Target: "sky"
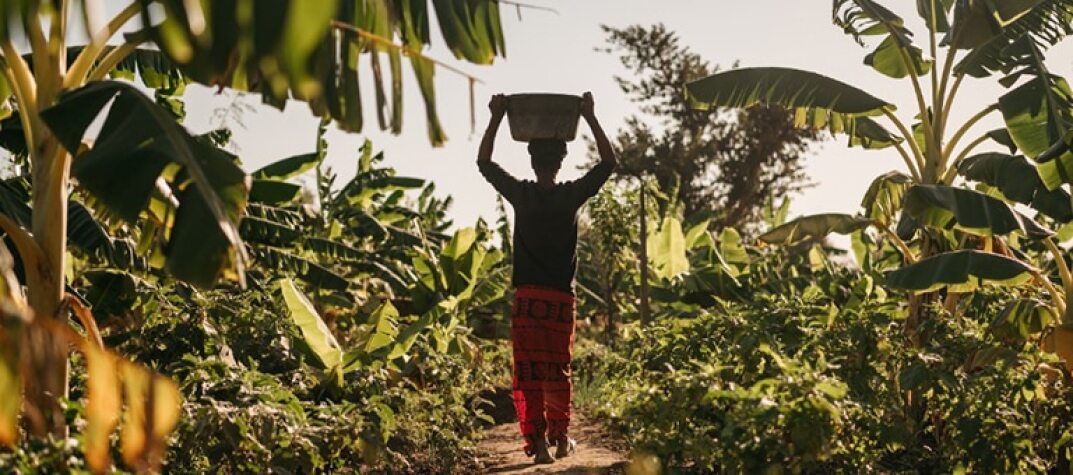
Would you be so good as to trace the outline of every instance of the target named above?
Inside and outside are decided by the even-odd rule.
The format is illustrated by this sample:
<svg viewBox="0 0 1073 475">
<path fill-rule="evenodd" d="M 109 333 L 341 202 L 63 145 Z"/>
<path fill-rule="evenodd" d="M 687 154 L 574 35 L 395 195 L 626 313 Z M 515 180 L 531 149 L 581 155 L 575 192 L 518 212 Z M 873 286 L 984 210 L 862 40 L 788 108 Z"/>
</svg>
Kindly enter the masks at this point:
<svg viewBox="0 0 1073 475">
<path fill-rule="evenodd" d="M 869 50 L 861 47 L 832 24 L 829 0 L 750 0 L 746 2 L 671 0 L 529 0 L 533 4 L 557 9 L 557 13 L 523 9 L 520 20 L 515 9 L 504 6 L 502 12 L 508 54 L 488 67 L 455 61 L 437 36 L 428 54 L 478 77 L 476 132 L 470 130 L 469 96 L 466 79 L 439 68 L 436 77 L 438 108 L 449 139 L 445 147 L 431 148 L 426 135 L 423 106 L 413 78 L 408 73 L 405 83 L 404 131 L 398 137 L 376 129 L 374 117 L 366 115 L 366 130 L 358 134 L 331 129 L 327 163 L 344 181 L 355 172 L 359 146 L 368 138 L 400 175 L 434 180 L 440 194 L 455 197 L 451 214 L 458 226 L 472 225 L 480 216 L 492 222 L 496 217 L 494 191 L 480 176 L 475 165 L 476 151 L 488 117 L 487 100 L 492 93 L 547 92 L 594 93 L 597 116 L 611 137 L 639 107 L 625 98 L 612 77 L 628 74 L 616 57 L 595 49 L 606 45 L 600 24 L 618 27 L 662 23 L 680 35 L 681 42 L 712 63 L 727 66 L 739 61 L 742 67 L 779 66 L 811 70 L 848 82 L 899 106 L 899 115 L 909 124 L 916 108 L 910 83 L 883 77 L 862 62 Z M 187 91 L 188 128 L 198 133 L 220 125 L 220 112 L 235 104 L 242 105 L 241 124 L 233 117 L 224 121 L 234 129 L 235 146 L 248 172 L 287 156 L 313 151 L 317 121 L 304 103 L 292 102 L 282 111 L 259 105 L 259 97 L 192 87 Z M 827 212 L 857 213 L 862 196 L 875 176 L 893 169 L 905 170 L 895 150 L 869 151 L 847 148 L 844 135 L 817 145 L 806 159 L 806 172 L 817 185 L 792 199 L 791 216 Z M 1003 92 L 994 80 L 966 80 L 951 119 L 953 124 L 966 120 Z M 505 122 L 497 138 L 495 159 L 517 177 L 531 176 L 524 144 L 512 141 Z M 1049 65 L 1058 75 L 1073 76 L 1073 39 L 1049 51 Z M 569 179 L 581 174 L 576 168 L 587 161 L 584 140 L 569 143 L 569 154 L 560 178 Z M 909 28 L 923 31 L 910 1 L 885 1 L 909 21 Z M 966 141 L 999 125 L 1001 118 L 996 114 L 975 128 Z M 372 90 L 364 90 L 364 104 L 372 104 Z M 578 135 L 589 135 L 583 121 Z"/>
</svg>

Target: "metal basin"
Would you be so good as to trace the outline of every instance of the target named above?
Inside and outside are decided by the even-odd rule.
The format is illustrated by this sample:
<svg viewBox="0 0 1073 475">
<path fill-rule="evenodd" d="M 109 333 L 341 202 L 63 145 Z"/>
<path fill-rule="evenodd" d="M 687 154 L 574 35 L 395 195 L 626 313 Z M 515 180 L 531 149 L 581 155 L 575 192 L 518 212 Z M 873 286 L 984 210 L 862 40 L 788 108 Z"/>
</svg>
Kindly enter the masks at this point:
<svg viewBox="0 0 1073 475">
<path fill-rule="evenodd" d="M 580 114 L 581 97 L 574 95 L 542 93 L 527 93 L 525 94 L 515 94 L 508 96 L 507 115 L 512 138 L 517 141 L 527 142 L 536 139 L 560 139 L 566 141 L 575 140 Z"/>
</svg>

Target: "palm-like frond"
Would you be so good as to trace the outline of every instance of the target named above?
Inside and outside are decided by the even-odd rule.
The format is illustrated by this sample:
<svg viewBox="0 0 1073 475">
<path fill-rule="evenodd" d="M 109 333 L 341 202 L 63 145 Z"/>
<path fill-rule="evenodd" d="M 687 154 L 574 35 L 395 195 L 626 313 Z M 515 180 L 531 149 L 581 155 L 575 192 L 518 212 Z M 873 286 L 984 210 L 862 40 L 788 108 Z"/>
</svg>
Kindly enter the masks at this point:
<svg viewBox="0 0 1073 475">
<path fill-rule="evenodd" d="M 993 38 L 971 50 L 955 67 L 955 72 L 976 77 L 985 77 L 997 71 L 1008 72 L 1016 63 L 1016 57 L 1009 54 L 1010 47 L 1021 38 L 1028 37 L 1042 50 L 1054 45 L 1073 32 L 1073 0 L 1042 0 L 1037 5 L 1003 28 Z"/>
</svg>

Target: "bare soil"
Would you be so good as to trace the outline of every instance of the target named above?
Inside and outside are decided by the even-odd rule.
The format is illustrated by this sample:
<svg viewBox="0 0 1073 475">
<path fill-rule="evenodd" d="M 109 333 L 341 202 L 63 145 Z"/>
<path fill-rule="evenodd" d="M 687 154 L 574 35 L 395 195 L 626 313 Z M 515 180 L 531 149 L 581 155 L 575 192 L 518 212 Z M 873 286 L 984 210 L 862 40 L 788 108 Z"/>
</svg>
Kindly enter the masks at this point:
<svg viewBox="0 0 1073 475">
<path fill-rule="evenodd" d="M 498 424 L 487 429 L 477 451 L 485 474 L 626 474 L 627 459 L 622 449 L 624 445 L 598 422 L 575 409 L 569 435 L 577 440 L 577 450 L 569 456 L 547 465 L 537 465 L 524 454 L 522 437 L 514 414 L 509 391 L 500 390 L 488 395 L 494 406 L 490 411 Z"/>
</svg>

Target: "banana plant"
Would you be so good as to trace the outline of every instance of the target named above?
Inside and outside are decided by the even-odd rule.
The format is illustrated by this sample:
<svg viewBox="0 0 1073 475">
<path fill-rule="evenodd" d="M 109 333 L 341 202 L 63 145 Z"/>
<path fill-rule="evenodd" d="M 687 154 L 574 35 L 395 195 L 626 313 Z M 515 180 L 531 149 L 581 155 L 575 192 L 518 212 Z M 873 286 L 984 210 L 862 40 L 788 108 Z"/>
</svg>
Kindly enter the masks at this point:
<svg viewBox="0 0 1073 475">
<path fill-rule="evenodd" d="M 485 65 L 504 52 L 497 2 L 490 0 L 414 1 L 284 1 L 280 2 L 153 0 L 130 1 L 104 23 L 96 21 L 106 9 L 100 0 L 19 0 L 0 3 L 0 118 L 16 119 L 2 124 L 6 144 L 12 136 L 21 136 L 31 183 L 29 226 L 24 226 L 12 216 L 0 213 L 0 225 L 23 267 L 30 319 L 65 323 L 70 312 L 65 303 L 70 197 L 73 189 L 100 214 L 139 224 L 137 240 L 152 264 L 164 268 L 173 276 L 207 288 L 223 278 L 243 283 L 247 258 L 238 223 L 247 208 L 252 182 L 230 156 L 202 137 L 193 136 L 176 121 L 182 117 L 181 103 L 174 98 L 188 81 L 260 93 L 267 103 L 280 107 L 290 98 L 307 102 L 315 115 L 333 118 L 344 130 L 360 130 L 363 113 L 357 87 L 360 76 L 372 80 L 377 93 L 377 114 L 383 128 L 401 130 L 401 56 L 408 56 L 426 106 L 430 141 L 440 143 L 444 138 L 434 106 L 433 74 L 438 64 L 421 52 L 432 42 L 431 19 L 437 18 L 446 47 L 458 58 Z M 27 371 L 22 375 L 28 419 L 34 434 L 64 437 L 69 430 L 59 401 L 69 396 L 68 341 L 49 324 L 23 326 L 21 352 Z M 85 45 L 69 45 L 68 25 L 80 22 L 90 34 Z M 391 101 L 387 100 L 381 57 L 387 55 L 391 76 Z M 152 99 L 125 79 L 133 75 L 157 91 Z M 368 72 L 359 73 L 358 61 L 369 59 Z M 100 130 L 89 127 L 100 119 Z"/>
<path fill-rule="evenodd" d="M 1065 313 L 1065 295 L 1073 290 L 1073 282 L 1062 251 L 1049 230 L 1010 206 L 1019 202 L 1037 210 L 1041 219 L 1060 225 L 1070 220 L 1068 183 L 1073 183 L 1073 154 L 1069 146 L 1073 121 L 1073 94 L 1065 80 L 1046 68 L 1045 51 L 1073 32 L 1073 0 L 998 2 L 966 0 L 917 0 L 916 11 L 925 26 L 923 45 L 918 45 L 906 19 L 877 0 L 832 0 L 832 21 L 860 45 L 870 49 L 863 62 L 879 74 L 902 81 L 913 91 L 912 120 L 900 114 L 896 104 L 844 82 L 812 72 L 776 67 L 749 68 L 727 71 L 689 83 L 686 89 L 699 108 L 748 106 L 759 103 L 780 105 L 794 110 L 797 124 L 846 135 L 850 146 L 873 150 L 892 148 L 906 164 L 904 173 L 892 172 L 876 178 L 863 200 L 861 215 L 833 214 L 805 217 L 769 231 L 760 240 L 778 243 L 821 238 L 832 232 L 849 233 L 873 226 L 901 251 L 906 266 L 888 276 L 888 285 L 920 293 L 945 288 L 952 293 L 967 291 L 984 281 L 1009 286 L 1033 280 L 1045 288 L 1059 314 Z M 949 119 L 966 79 L 994 79 L 1008 91 L 958 125 Z M 1048 250 L 1064 289 L 1054 288 L 1049 275 L 1009 250 L 1005 238 L 1013 233 Z M 998 113 L 1006 125 L 1000 130 L 977 131 L 982 120 Z M 972 154 L 985 144 L 1007 148 L 1011 155 Z M 953 187 L 958 177 L 979 183 L 976 190 Z"/>
<path fill-rule="evenodd" d="M 475 354 L 476 348 L 465 335 L 463 316 L 479 308 L 493 304 L 507 295 L 507 276 L 501 251 L 487 248 L 486 242 L 490 233 L 486 229 L 463 228 L 437 253 L 418 251 L 413 257 L 414 266 L 419 277 L 407 291 L 410 297 L 405 300 L 391 299 L 389 294 L 367 301 L 368 321 L 359 326 L 359 335 L 346 350 L 338 343 L 310 300 L 290 279 L 281 279 L 279 285 L 287 313 L 301 333 L 311 362 L 337 381 L 347 372 L 360 367 L 386 367 L 397 370 L 411 358 L 411 348 L 421 338 L 427 339 L 435 350 L 440 352 L 457 351 Z"/>
</svg>

